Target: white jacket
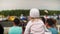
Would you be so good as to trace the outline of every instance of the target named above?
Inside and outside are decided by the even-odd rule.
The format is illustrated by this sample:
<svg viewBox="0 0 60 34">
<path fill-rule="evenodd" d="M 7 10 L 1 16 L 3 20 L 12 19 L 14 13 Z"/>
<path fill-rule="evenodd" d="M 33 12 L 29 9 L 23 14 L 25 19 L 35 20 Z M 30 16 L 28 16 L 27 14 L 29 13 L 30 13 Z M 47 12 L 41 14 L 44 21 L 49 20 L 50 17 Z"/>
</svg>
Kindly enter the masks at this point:
<svg viewBox="0 0 60 34">
<path fill-rule="evenodd" d="M 43 24 L 42 20 L 38 19 L 34 21 L 35 22 L 29 21 L 28 23 L 25 30 L 24 34 L 45 34 L 44 26 L 44 22 Z"/>
</svg>

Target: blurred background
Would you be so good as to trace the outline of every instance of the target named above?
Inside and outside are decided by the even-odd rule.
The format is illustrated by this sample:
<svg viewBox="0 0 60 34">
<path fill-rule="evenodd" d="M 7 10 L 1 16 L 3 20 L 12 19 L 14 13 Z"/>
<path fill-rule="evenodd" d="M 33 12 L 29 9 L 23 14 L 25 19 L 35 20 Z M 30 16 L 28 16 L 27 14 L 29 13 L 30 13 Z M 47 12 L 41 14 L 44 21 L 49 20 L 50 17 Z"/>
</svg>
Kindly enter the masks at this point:
<svg viewBox="0 0 60 34">
<path fill-rule="evenodd" d="M 21 20 L 21 18 L 23 15 L 26 19 L 27 20 L 23 22 L 26 22 L 24 24 L 26 25 L 28 21 L 29 12 L 31 8 L 38 8 L 40 10 L 40 14 L 41 16 L 40 17 L 52 18 L 57 20 L 58 33 L 60 30 L 60 0 L 0 0 L 0 24 L 2 24 L 3 28 L 4 26 L 5 31 L 8 31 L 9 27 L 13 26 L 12 25 L 12 22 L 16 16 L 18 18 Z M 5 33 L 6 33 L 6 32 L 5 32 Z"/>
</svg>

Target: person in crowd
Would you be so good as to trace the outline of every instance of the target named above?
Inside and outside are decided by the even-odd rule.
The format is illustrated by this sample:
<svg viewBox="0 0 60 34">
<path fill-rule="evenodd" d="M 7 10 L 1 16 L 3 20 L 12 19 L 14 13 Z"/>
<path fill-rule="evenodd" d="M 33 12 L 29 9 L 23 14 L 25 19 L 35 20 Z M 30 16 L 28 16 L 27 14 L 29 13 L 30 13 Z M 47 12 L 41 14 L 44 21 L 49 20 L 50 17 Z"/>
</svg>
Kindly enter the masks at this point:
<svg viewBox="0 0 60 34">
<path fill-rule="evenodd" d="M 34 8 L 30 10 L 29 21 L 27 25 L 26 24 L 26 28 L 24 34 L 44 34 L 45 33 L 44 28 L 44 24 L 42 20 L 40 18 L 39 10 L 35 8 Z"/>
<path fill-rule="evenodd" d="M 55 28 L 57 28 L 57 24 L 56 26 L 57 23 L 57 20 L 56 19 L 52 19 L 54 25 L 52 26 Z"/>
<path fill-rule="evenodd" d="M 23 32 L 24 34 L 26 23 L 27 25 L 27 18 L 24 13 L 22 15 L 21 13 L 20 20 L 21 24 L 18 26 L 22 26 Z"/>
<path fill-rule="evenodd" d="M 40 17 L 44 24 L 45 24 L 46 21 L 44 17 Z"/>
<path fill-rule="evenodd" d="M 4 29 L 0 23 L 0 34 L 4 34 Z"/>
<path fill-rule="evenodd" d="M 53 33 L 51 34 L 58 34 L 58 33 L 57 29 L 53 27 L 54 25 L 54 21 L 53 20 L 49 18 L 49 20 L 48 18 L 45 24 L 48 29 L 49 30 Z"/>
<path fill-rule="evenodd" d="M 27 20 L 26 15 L 25 17 L 23 13 L 22 15 L 21 13 L 20 20 L 24 20 L 22 21 Z"/>
<path fill-rule="evenodd" d="M 13 22 L 13 26 L 9 29 L 8 34 L 22 34 L 22 27 L 19 27 L 20 20 L 17 18 L 15 18 Z"/>
<path fill-rule="evenodd" d="M 44 17 L 40 17 L 42 20 L 45 26 L 45 34 L 52 34 L 52 32 L 48 30 L 48 29 L 45 24 L 46 24 L 46 19 Z"/>
</svg>

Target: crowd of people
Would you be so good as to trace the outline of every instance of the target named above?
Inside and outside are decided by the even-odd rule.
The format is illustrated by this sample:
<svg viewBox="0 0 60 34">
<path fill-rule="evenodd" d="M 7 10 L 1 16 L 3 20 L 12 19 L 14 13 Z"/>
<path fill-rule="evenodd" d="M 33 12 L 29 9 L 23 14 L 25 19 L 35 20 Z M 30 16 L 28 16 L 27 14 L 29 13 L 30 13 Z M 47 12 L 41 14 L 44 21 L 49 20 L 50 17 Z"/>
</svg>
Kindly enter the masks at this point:
<svg viewBox="0 0 60 34">
<path fill-rule="evenodd" d="M 21 23 L 19 19 L 17 18 L 14 19 L 12 23 L 13 23 L 13 26 L 9 28 L 8 33 L 9 34 L 58 34 L 57 28 L 56 25 L 56 20 L 51 18 L 45 19 L 44 17 L 40 17 L 40 13 L 38 9 L 34 8 L 30 10 L 29 16 L 29 20 L 26 26 L 24 26 L 24 28 L 19 26 Z M 0 24 L 0 34 L 4 34 L 4 29 Z"/>
</svg>

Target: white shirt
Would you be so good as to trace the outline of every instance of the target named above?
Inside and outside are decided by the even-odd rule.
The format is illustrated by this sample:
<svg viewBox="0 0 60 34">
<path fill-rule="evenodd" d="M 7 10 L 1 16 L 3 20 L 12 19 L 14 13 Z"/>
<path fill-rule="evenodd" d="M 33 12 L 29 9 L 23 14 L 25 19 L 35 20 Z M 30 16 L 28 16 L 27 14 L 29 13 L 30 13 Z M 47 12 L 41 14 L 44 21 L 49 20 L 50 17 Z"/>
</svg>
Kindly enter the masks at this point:
<svg viewBox="0 0 60 34">
<path fill-rule="evenodd" d="M 38 19 L 36 20 L 32 21 L 34 22 L 30 21 L 29 21 L 26 27 L 24 34 L 44 34 L 45 33 L 44 26 L 44 22 L 43 24 L 42 20 Z"/>
</svg>

